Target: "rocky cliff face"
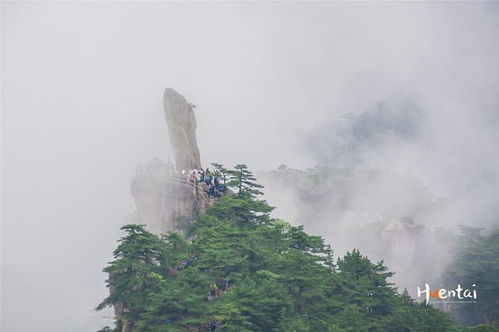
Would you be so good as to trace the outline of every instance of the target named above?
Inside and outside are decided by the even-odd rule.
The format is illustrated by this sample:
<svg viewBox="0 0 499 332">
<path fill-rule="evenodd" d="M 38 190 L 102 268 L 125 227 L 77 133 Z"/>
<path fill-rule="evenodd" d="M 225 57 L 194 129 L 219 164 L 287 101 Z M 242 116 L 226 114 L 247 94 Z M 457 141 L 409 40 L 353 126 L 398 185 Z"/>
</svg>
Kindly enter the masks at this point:
<svg viewBox="0 0 499 332">
<path fill-rule="evenodd" d="M 170 140 L 172 145 L 175 157 L 175 162 L 177 169 L 182 170 L 197 169 L 201 168 L 200 155 L 197 143 L 195 129 L 196 131 L 196 121 L 192 107 L 192 104 L 188 103 L 184 97 L 172 89 L 166 89 L 164 93 L 164 111 L 168 128 Z"/>
<path fill-rule="evenodd" d="M 172 89 L 166 89 L 164 95 L 164 109 L 169 135 L 175 158 L 175 165 L 155 160 L 137 168 L 137 174 L 131 183 L 131 190 L 136 204 L 138 223 L 147 225 L 150 230 L 158 234 L 175 230 L 178 216 L 182 216 L 188 219 L 194 219 L 203 211 L 207 203 L 208 199 L 204 191 L 195 184 L 189 183 L 185 171 L 201 168 L 200 157 L 196 136 L 196 120 L 192 107 L 183 96 Z"/>
<path fill-rule="evenodd" d="M 178 229 L 177 225 L 178 217 L 183 217 L 188 220 L 193 220 L 204 211 L 210 199 L 206 193 L 202 183 L 198 184 L 189 182 L 185 171 L 201 168 L 200 155 L 196 138 L 196 120 L 192 107 L 183 96 L 172 89 L 166 89 L 164 95 L 164 110 L 170 138 L 175 157 L 175 166 L 169 162 L 165 163 L 158 159 L 152 161 L 137 168 L 137 173 L 131 184 L 131 189 L 135 202 L 137 213 L 137 223 L 146 225 L 149 230 L 157 234 L 161 234 Z M 127 309 L 122 303 L 116 303 L 114 307 L 116 316 L 121 320 L 122 325 L 121 332 L 132 332 L 134 328 L 123 316 Z"/>
</svg>

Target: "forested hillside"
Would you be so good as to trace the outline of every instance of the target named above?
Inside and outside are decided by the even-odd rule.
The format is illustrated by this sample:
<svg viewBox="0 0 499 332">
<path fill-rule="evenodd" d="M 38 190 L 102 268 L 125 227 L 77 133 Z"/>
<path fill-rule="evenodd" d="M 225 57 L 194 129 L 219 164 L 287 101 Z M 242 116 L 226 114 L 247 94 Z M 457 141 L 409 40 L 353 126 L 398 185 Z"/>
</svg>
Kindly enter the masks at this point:
<svg viewBox="0 0 499 332">
<path fill-rule="evenodd" d="M 129 331 L 163 332 L 170 331 L 356 331 L 460 331 L 445 313 L 430 306 L 413 301 L 406 292 L 400 293 L 388 279 L 392 275 L 382 263 L 373 263 L 356 249 L 335 260 L 332 248 L 320 237 L 307 234 L 302 227 L 295 227 L 284 221 L 268 216 L 272 209 L 265 201 L 258 199 L 260 187 L 244 165 L 239 165 L 235 170 L 229 171 L 230 178 L 227 184 L 236 192 L 221 197 L 181 234 L 173 233 L 157 236 L 149 232 L 141 225 L 126 225 L 121 228 L 126 233 L 120 240 L 112 262 L 103 270 L 109 274 L 108 286 L 111 294 L 97 307 L 101 309 L 110 305 L 123 306 L 125 314 L 117 318 L 116 328 L 107 327 L 100 331 L 123 331 L 124 324 Z M 483 326 L 482 331 L 494 330 Z"/>
</svg>

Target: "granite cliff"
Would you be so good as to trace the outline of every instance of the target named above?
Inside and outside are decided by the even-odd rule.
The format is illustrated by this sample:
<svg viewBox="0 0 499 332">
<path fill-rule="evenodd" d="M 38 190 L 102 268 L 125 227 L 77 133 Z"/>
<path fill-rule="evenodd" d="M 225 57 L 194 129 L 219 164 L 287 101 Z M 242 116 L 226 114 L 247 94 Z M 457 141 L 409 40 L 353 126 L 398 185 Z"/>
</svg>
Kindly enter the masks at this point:
<svg viewBox="0 0 499 332">
<path fill-rule="evenodd" d="M 137 168 L 137 173 L 131 184 L 131 189 L 135 202 L 137 213 L 138 223 L 147 225 L 150 231 L 160 234 L 177 229 L 177 219 L 181 216 L 192 220 L 204 211 L 209 199 L 202 187 L 202 184 L 193 184 L 186 181 L 185 172 L 191 169 L 201 169 L 200 155 L 196 137 L 196 121 L 192 106 L 181 94 L 169 88 L 164 91 L 164 111 L 170 139 L 175 159 L 175 165 L 169 162 L 163 163 L 159 158 Z"/>
<path fill-rule="evenodd" d="M 175 164 L 178 170 L 182 170 L 197 169 L 201 168 L 200 155 L 197 143 L 196 134 L 196 121 L 192 104 L 188 103 L 184 97 L 172 89 L 169 88 L 164 91 L 164 111 L 168 128 L 169 135 L 175 157 Z"/>
</svg>

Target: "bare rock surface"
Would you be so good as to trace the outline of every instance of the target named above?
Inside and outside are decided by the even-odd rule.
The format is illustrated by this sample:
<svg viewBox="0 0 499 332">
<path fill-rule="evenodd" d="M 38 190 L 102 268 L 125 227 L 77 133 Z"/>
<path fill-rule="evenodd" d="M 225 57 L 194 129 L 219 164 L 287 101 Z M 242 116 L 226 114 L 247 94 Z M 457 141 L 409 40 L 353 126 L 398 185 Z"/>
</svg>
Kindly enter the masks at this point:
<svg viewBox="0 0 499 332">
<path fill-rule="evenodd" d="M 175 165 L 169 162 L 165 163 L 158 159 L 153 160 L 148 163 L 137 168 L 137 174 L 132 181 L 131 190 L 136 204 L 138 223 L 147 225 L 148 229 L 157 234 L 162 234 L 166 232 L 177 230 L 177 218 L 181 216 L 192 220 L 205 210 L 208 200 L 205 190 L 187 180 L 187 170 L 201 168 L 200 155 L 196 137 L 196 119 L 191 105 L 181 94 L 169 88 L 164 91 L 164 112 L 175 159 Z"/>
<path fill-rule="evenodd" d="M 138 166 L 136 174 L 131 183 L 131 191 L 135 202 L 137 213 L 137 223 L 146 225 L 149 231 L 158 234 L 163 234 L 170 231 L 178 231 L 178 217 L 192 221 L 204 211 L 211 201 L 207 194 L 203 183 L 194 183 L 188 180 L 187 174 L 189 169 L 201 169 L 200 155 L 196 137 L 196 121 L 192 105 L 188 103 L 184 97 L 172 89 L 166 89 L 164 95 L 164 109 L 169 135 L 175 158 L 175 166 L 170 162 L 164 162 L 159 159 L 155 159 L 143 165 Z M 120 319 L 122 326 L 121 332 L 132 332 L 134 328 L 132 324 L 123 317 L 128 308 L 122 303 L 116 303 L 114 307 L 116 316 Z"/>
<path fill-rule="evenodd" d="M 164 111 L 168 128 L 170 140 L 174 152 L 176 168 L 182 170 L 197 169 L 201 168 L 200 155 L 196 137 L 196 121 L 192 107 L 192 104 L 188 103 L 184 97 L 172 89 L 169 88 L 164 91 Z"/>
</svg>

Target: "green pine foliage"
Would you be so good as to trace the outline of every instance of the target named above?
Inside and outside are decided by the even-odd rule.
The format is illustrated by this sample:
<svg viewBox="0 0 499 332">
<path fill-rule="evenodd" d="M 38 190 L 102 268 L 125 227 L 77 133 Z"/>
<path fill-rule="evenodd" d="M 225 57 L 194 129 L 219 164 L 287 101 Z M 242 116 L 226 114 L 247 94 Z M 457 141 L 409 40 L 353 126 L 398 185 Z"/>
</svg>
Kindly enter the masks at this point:
<svg viewBox="0 0 499 332">
<path fill-rule="evenodd" d="M 256 179 L 245 164 L 239 164 L 234 166 L 234 170 L 228 170 L 229 180 L 227 184 L 230 187 L 235 187 L 237 190 L 237 195 L 240 197 L 247 197 L 254 198 L 258 195 L 264 194 L 258 190 L 264 187 L 256 182 Z"/>
<path fill-rule="evenodd" d="M 493 324 L 499 329 L 499 229 L 496 229 L 486 236 L 480 234 L 481 229 L 466 227 L 462 227 L 461 248 L 454 260 L 447 268 L 445 272 L 445 281 L 449 288 L 452 288 L 459 284 L 464 288 L 471 289 L 473 285 L 476 285 L 478 296 L 478 303 L 463 304 L 451 307 L 451 313 L 457 322 L 464 325 Z"/>
<path fill-rule="evenodd" d="M 217 163 L 212 163 L 213 168 L 214 167 L 216 176 L 220 177 L 224 185 L 226 185 L 227 179 L 229 172 L 230 171 L 221 164 Z"/>
<path fill-rule="evenodd" d="M 334 262 L 332 248 L 320 237 L 307 234 L 301 226 L 293 226 L 281 220 L 270 217 L 271 208 L 265 201 L 257 199 L 259 185 L 244 165 L 239 165 L 230 174 L 229 185 L 237 190 L 236 195 L 224 195 L 196 220 L 189 232 L 195 238 L 190 242 L 174 232 L 160 237 L 148 232 L 142 225 L 126 225 L 121 228 L 127 233 L 120 240 L 112 262 L 103 270 L 110 275 L 107 283 L 111 293 L 97 308 L 113 305 L 123 306 L 125 314 L 116 318 L 116 332 L 125 322 L 136 331 L 160 332 L 173 331 L 208 331 L 216 325 L 216 331 L 280 331 L 284 332 L 389 331 L 455 331 L 452 321 L 439 310 L 413 301 L 407 293 L 399 294 L 388 279 L 392 274 L 382 263 L 373 263 L 356 249 Z"/>
</svg>

